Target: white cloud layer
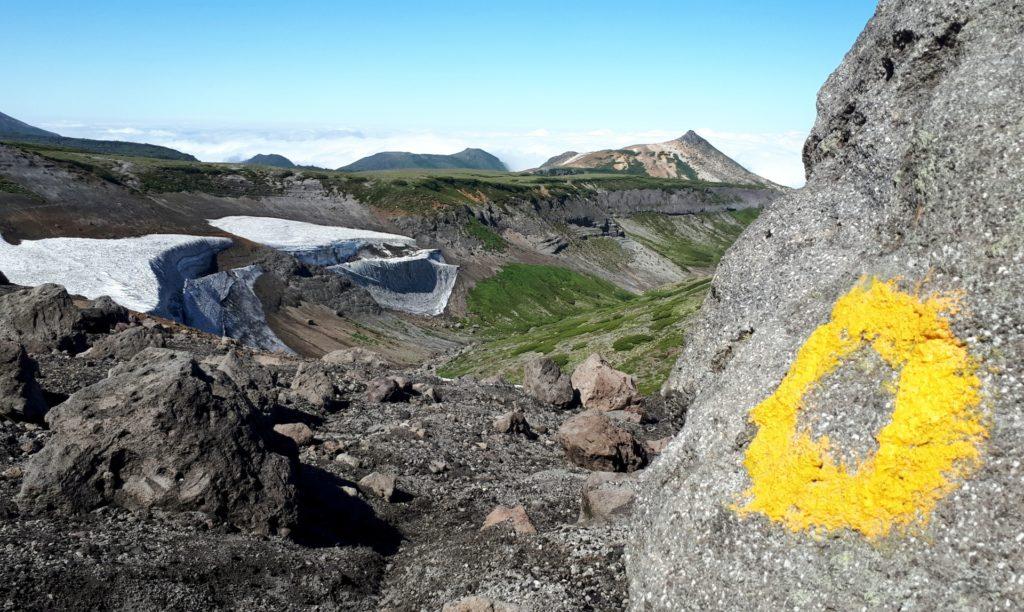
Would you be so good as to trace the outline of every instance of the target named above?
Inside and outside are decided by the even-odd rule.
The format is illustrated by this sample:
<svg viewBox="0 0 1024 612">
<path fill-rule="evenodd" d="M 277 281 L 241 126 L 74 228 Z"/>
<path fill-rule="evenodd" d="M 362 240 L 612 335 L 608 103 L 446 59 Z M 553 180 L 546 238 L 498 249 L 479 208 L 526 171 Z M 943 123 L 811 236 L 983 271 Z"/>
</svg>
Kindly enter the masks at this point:
<svg viewBox="0 0 1024 612">
<path fill-rule="evenodd" d="M 367 131 L 352 129 L 198 129 L 150 128 L 134 126 L 92 126 L 64 121 L 47 126 L 68 136 L 137 141 L 167 146 L 193 155 L 204 161 L 239 161 L 260 153 L 278 153 L 298 164 L 335 168 L 380 151 L 408 151 L 418 153 L 453 153 L 468 147 L 482 148 L 501 158 L 514 171 L 538 166 L 549 158 L 569 150 L 586 151 L 665 141 L 678 137 L 683 132 L 661 130 L 626 132 L 604 129 L 576 132 L 542 128 L 524 131 L 460 131 L 444 133 L 428 130 Z M 705 138 L 722 151 L 753 172 L 784 185 L 799 187 L 805 182 L 800 150 L 807 134 L 795 131 L 776 133 L 752 133 L 730 132 L 708 129 L 695 129 Z"/>
</svg>

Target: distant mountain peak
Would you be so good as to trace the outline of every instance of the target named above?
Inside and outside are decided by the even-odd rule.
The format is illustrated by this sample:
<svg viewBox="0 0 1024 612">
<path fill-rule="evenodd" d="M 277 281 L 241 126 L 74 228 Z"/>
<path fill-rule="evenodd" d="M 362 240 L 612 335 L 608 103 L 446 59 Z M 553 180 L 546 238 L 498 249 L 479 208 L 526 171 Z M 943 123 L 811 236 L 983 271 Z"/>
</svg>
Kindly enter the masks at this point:
<svg viewBox="0 0 1024 612">
<path fill-rule="evenodd" d="M 689 130 L 676 140 L 685 143 L 696 145 L 711 145 L 708 141 L 692 130 Z"/>
<path fill-rule="evenodd" d="M 281 168 L 294 168 L 295 164 L 287 158 L 278 154 L 258 154 L 240 163 L 247 165 L 257 165 Z"/>
<path fill-rule="evenodd" d="M 484 150 L 477 148 L 467 148 L 457 153 L 448 155 L 438 154 L 421 154 L 396 151 L 380 152 L 337 169 L 341 171 L 353 172 L 410 169 L 467 169 L 501 171 L 507 171 L 507 167 L 500 159 Z"/>
<path fill-rule="evenodd" d="M 643 175 L 660 178 L 674 178 L 738 184 L 756 184 L 774 188 L 782 187 L 749 171 L 720 151 L 693 130 L 689 130 L 677 139 L 661 143 L 633 145 L 617 149 L 608 149 L 584 153 L 569 151 L 548 160 L 539 167 L 543 169 L 562 168 L 586 169 L 602 172 Z"/>
</svg>

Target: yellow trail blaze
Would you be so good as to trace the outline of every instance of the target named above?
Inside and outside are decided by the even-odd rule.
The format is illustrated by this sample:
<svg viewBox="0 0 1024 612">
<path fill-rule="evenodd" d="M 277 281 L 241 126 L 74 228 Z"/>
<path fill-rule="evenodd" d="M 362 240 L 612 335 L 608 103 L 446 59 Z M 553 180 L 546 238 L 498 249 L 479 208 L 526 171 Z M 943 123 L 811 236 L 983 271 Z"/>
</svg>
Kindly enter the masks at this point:
<svg viewBox="0 0 1024 612">
<path fill-rule="evenodd" d="M 760 513 L 794 530 L 851 528 L 872 539 L 888 533 L 892 529 L 927 523 L 935 504 L 981 463 L 979 447 L 987 437 L 987 428 L 979 410 L 980 386 L 975 364 L 942 315 L 953 311 L 955 303 L 951 298 L 933 297 L 925 300 L 898 290 L 893 282 L 873 280 L 859 284 L 835 303 L 829 322 L 817 328 L 799 351 L 793 365 L 775 392 L 751 411 L 750 418 L 759 428 L 743 461 L 752 482 L 739 513 Z M 899 374 L 891 420 L 877 435 L 878 451 L 853 467 L 834 460 L 827 435 L 814 440 L 805 428 L 798 430 L 798 416 L 804 397 L 818 381 L 841 365 L 844 359 L 867 343 Z"/>
</svg>

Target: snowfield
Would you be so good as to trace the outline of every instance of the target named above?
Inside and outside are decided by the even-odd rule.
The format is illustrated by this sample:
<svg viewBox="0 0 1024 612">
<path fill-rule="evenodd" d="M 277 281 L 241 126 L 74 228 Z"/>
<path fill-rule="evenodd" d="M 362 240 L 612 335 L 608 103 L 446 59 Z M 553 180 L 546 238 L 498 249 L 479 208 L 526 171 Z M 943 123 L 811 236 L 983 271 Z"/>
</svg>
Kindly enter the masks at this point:
<svg viewBox="0 0 1024 612">
<path fill-rule="evenodd" d="M 346 275 L 368 290 L 373 298 L 383 307 L 424 315 L 440 315 L 446 307 L 457 277 L 458 266 L 447 264 L 438 250 L 415 250 L 415 239 L 406 236 L 352 228 L 327 226 L 269 217 L 232 216 L 207 221 L 213 226 L 235 235 L 293 255 L 302 263 L 323 266 L 337 273 Z M 366 247 L 373 247 L 375 254 L 371 257 L 360 253 Z"/>
<path fill-rule="evenodd" d="M 212 226 L 248 240 L 291 254 L 303 262 L 312 265 L 330 266 L 345 262 L 356 256 L 360 248 L 370 245 L 385 249 L 389 246 L 402 248 L 415 245 L 415 240 L 405 236 L 374 231 L 322 225 L 270 217 L 231 216 L 207 221 Z"/>
<path fill-rule="evenodd" d="M 457 278 L 458 266 L 447 264 L 438 250 L 420 250 L 408 256 L 389 258 L 367 258 L 345 263 L 329 269 L 343 271 L 356 283 L 366 288 L 377 303 L 385 307 L 423 315 L 440 315 L 446 307 Z"/>
<path fill-rule="evenodd" d="M 181 320 L 182 310 L 182 291 L 186 279 L 194 278 L 210 270 L 217 253 L 232 245 L 230 239 L 172 234 L 155 234 L 122 239 L 56 238 L 23 241 L 15 246 L 0 239 L 0 269 L 12 283 L 29 286 L 51 283 L 63 285 L 71 294 L 78 294 L 91 299 L 106 295 L 125 308 Z"/>
</svg>

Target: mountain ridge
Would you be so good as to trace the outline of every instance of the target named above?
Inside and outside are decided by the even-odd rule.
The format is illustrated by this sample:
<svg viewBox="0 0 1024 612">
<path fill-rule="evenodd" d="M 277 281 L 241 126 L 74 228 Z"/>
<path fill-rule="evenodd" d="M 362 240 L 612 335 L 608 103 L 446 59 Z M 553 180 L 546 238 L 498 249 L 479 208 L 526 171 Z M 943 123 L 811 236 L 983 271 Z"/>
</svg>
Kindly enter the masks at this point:
<svg viewBox="0 0 1024 612">
<path fill-rule="evenodd" d="M 414 169 L 462 169 L 508 171 L 507 167 L 500 159 L 484 150 L 476 148 L 467 148 L 457 153 L 451 154 L 424 154 L 396 151 L 379 152 L 336 169 L 345 172 L 353 172 Z"/>
<path fill-rule="evenodd" d="M 194 156 L 166 147 L 144 143 L 108 140 L 97 140 L 68 137 L 33 126 L 0 112 L 0 142 L 17 142 L 31 144 L 54 146 L 94 153 L 113 154 L 183 161 L 198 161 Z"/>
</svg>

